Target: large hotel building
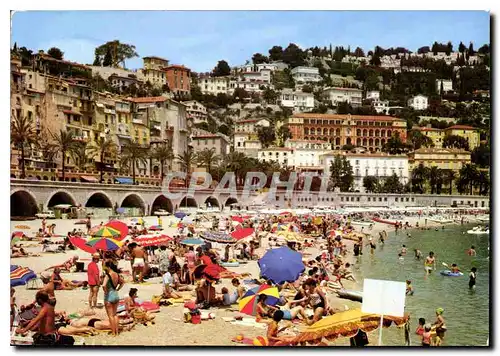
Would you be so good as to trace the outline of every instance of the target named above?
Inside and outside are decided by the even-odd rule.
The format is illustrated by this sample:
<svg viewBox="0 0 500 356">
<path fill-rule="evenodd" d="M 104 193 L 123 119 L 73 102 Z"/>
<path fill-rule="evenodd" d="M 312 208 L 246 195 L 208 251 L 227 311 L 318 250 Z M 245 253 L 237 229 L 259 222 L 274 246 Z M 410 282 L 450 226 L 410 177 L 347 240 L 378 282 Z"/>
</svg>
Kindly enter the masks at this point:
<svg viewBox="0 0 500 356">
<path fill-rule="evenodd" d="M 366 148 L 370 151 L 375 152 L 380 151 L 389 138 L 393 136 L 398 132 L 402 141 L 406 143 L 406 121 L 395 117 L 381 116 L 343 115 L 332 114 L 298 113 L 287 119 L 287 125 L 294 140 L 326 141 L 331 143 L 333 149 L 340 149 L 345 145 L 352 145 Z"/>
</svg>

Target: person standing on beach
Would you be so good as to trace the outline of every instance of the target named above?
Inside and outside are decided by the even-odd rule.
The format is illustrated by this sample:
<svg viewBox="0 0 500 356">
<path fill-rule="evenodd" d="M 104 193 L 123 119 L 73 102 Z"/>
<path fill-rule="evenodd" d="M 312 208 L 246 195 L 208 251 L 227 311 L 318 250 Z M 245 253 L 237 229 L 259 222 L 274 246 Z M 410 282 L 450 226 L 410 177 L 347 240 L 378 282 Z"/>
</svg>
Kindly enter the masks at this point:
<svg viewBox="0 0 500 356">
<path fill-rule="evenodd" d="M 86 223 L 87 233 L 88 234 L 90 233 L 91 225 L 91 221 L 90 217 L 91 216 L 87 217 Z"/>
<path fill-rule="evenodd" d="M 42 230 L 45 235 L 46 232 L 46 220 L 45 216 L 42 220 Z"/>
<path fill-rule="evenodd" d="M 87 268 L 87 274 L 89 289 L 89 297 L 88 301 L 89 305 L 89 308 L 94 309 L 97 305 L 97 298 L 100 285 L 100 273 L 99 269 L 98 264 L 100 257 L 99 253 L 94 253 L 92 256 L 92 260 L 89 264 Z"/>
</svg>

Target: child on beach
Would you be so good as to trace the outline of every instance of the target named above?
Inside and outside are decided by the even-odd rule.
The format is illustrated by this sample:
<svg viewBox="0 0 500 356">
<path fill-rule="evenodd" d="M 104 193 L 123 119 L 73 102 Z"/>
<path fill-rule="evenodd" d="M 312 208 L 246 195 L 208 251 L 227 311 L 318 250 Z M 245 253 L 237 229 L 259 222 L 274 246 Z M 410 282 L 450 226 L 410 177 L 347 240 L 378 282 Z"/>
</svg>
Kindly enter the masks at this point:
<svg viewBox="0 0 500 356">
<path fill-rule="evenodd" d="M 417 335 L 422 336 L 422 335 L 424 332 L 424 326 L 426 321 L 425 318 L 419 318 L 418 325 L 415 332 Z"/>
<path fill-rule="evenodd" d="M 402 245 L 401 251 L 401 255 L 404 255 L 402 256 L 406 255 L 407 251 L 407 249 L 405 245 Z"/>
<path fill-rule="evenodd" d="M 406 295 L 413 295 L 414 293 L 414 291 L 411 280 L 406 280 Z"/>
<path fill-rule="evenodd" d="M 469 276 L 469 289 L 473 290 L 475 289 L 476 281 L 476 275 L 477 269 L 476 267 L 472 267 Z"/>
<path fill-rule="evenodd" d="M 426 324 L 424 327 L 424 331 L 421 336 L 422 338 L 422 347 L 429 347 L 432 345 L 431 330 L 431 326 L 430 324 Z"/>
</svg>

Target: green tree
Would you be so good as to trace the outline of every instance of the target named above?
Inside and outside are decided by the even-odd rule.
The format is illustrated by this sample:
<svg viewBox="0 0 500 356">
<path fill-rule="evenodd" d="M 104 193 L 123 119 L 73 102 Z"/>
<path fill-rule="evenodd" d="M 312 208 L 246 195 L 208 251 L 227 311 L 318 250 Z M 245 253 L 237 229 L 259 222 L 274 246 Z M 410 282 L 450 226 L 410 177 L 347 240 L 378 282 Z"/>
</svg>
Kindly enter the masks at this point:
<svg viewBox="0 0 500 356">
<path fill-rule="evenodd" d="M 265 56 L 260 53 L 256 53 L 252 56 L 252 60 L 253 64 L 256 64 L 269 63 L 269 58 Z"/>
<path fill-rule="evenodd" d="M 265 101 L 270 104 L 275 104 L 278 97 L 278 93 L 269 87 L 266 87 L 262 94 Z"/>
<path fill-rule="evenodd" d="M 485 44 L 479 48 L 478 51 L 479 54 L 483 54 L 483 55 L 491 53 L 490 52 L 490 46 L 487 44 Z"/>
<path fill-rule="evenodd" d="M 371 65 L 379 67 L 381 65 L 381 61 L 379 56 L 375 54 L 376 55 L 373 55 L 369 62 L 370 64 Z"/>
<path fill-rule="evenodd" d="M 212 167 L 217 164 L 218 161 L 220 161 L 220 156 L 216 154 L 216 152 L 214 148 L 210 149 L 206 148 L 202 151 L 197 153 L 195 158 L 197 163 L 198 164 L 206 169 L 209 174 L 212 174 Z"/>
<path fill-rule="evenodd" d="M 269 51 L 269 59 L 272 61 L 278 61 L 283 60 L 283 48 L 280 46 L 273 46 Z"/>
<path fill-rule="evenodd" d="M 65 130 L 60 130 L 60 132 L 56 134 L 52 134 L 52 138 L 57 149 L 61 153 L 62 159 L 61 158 L 62 166 L 62 181 L 65 181 L 65 175 L 66 159 L 67 155 L 71 155 L 77 148 L 77 142 L 74 138 L 73 133 Z"/>
<path fill-rule="evenodd" d="M 354 56 L 357 57 L 365 57 L 365 54 L 362 48 L 358 47 L 357 46 L 354 52 Z"/>
<path fill-rule="evenodd" d="M 182 170 L 187 173 L 188 177 L 192 172 L 192 168 L 196 161 L 196 154 L 190 149 L 182 153 L 181 155 L 177 155 L 176 158 L 177 161 L 180 165 Z"/>
<path fill-rule="evenodd" d="M 151 155 L 153 159 L 156 159 L 160 164 L 160 169 L 161 179 L 165 178 L 164 169 L 165 164 L 167 161 L 171 161 L 174 157 L 173 151 L 170 142 L 162 142 L 161 144 L 157 145 L 154 148 Z"/>
<path fill-rule="evenodd" d="M 473 150 L 471 154 L 471 162 L 477 165 L 482 168 L 485 168 L 490 166 L 491 149 L 489 145 L 481 144 Z"/>
<path fill-rule="evenodd" d="M 102 64 L 102 62 L 100 57 L 96 52 L 95 54 L 95 58 L 93 64 L 93 66 L 101 66 Z"/>
<path fill-rule="evenodd" d="M 468 54 L 471 56 L 473 56 L 475 53 L 473 46 L 473 44 L 471 41 L 468 49 Z"/>
<path fill-rule="evenodd" d="M 461 136 L 455 135 L 446 135 L 443 140 L 442 146 L 445 148 L 451 148 L 462 149 L 468 151 L 469 151 L 469 143 L 467 139 Z"/>
<path fill-rule="evenodd" d="M 272 128 L 268 127 L 259 126 L 258 128 L 257 126 L 257 132 L 258 138 L 264 148 L 266 148 L 273 144 L 275 142 L 276 138 L 275 132 Z"/>
<path fill-rule="evenodd" d="M 224 93 L 218 93 L 216 97 L 215 102 L 219 107 L 225 108 L 232 103 L 231 98 L 232 97 L 230 97 Z"/>
<path fill-rule="evenodd" d="M 291 68 L 294 68 L 298 66 L 302 66 L 306 64 L 305 63 L 306 53 L 299 48 L 296 44 L 292 43 L 290 43 L 287 48 L 283 51 L 283 62 L 287 63 Z"/>
<path fill-rule="evenodd" d="M 284 125 L 280 126 L 276 133 L 276 137 L 279 142 L 281 147 L 283 147 L 285 142 L 292 137 L 291 133 L 288 127 Z"/>
<path fill-rule="evenodd" d="M 147 156 L 148 158 L 148 149 L 142 146 L 136 142 L 130 142 L 130 143 L 122 147 L 121 160 L 122 163 L 132 168 L 132 177 L 134 186 L 136 183 L 135 179 L 136 177 L 136 165 L 141 162 L 144 166 L 148 164 Z"/>
<path fill-rule="evenodd" d="M 442 170 L 443 172 L 443 184 L 447 184 L 449 187 L 449 194 L 452 195 L 453 189 L 453 183 L 456 177 L 456 173 L 454 170 L 448 169 Z"/>
<path fill-rule="evenodd" d="M 464 53 L 466 49 L 466 47 L 461 41 L 458 48 L 458 50 L 460 53 Z"/>
<path fill-rule="evenodd" d="M 443 172 L 436 166 L 432 166 L 429 171 L 428 174 L 429 179 L 429 183 L 431 190 L 431 194 L 440 194 L 442 183 L 443 185 Z"/>
<path fill-rule="evenodd" d="M 397 175 L 394 173 L 393 175 L 386 178 L 383 185 L 382 190 L 382 192 L 387 193 L 399 194 L 403 193 L 404 189 L 404 187 Z"/>
<path fill-rule="evenodd" d="M 477 180 L 477 185 L 479 189 L 479 194 L 482 195 L 487 195 L 489 191 L 490 184 L 490 180 L 489 175 L 487 171 L 481 170 L 479 173 Z"/>
<path fill-rule="evenodd" d="M 38 140 L 33 123 L 28 117 L 13 117 L 11 120 L 10 139 L 13 146 L 20 151 L 21 155 L 19 162 L 19 166 L 21 170 L 20 178 L 23 179 L 26 177 L 25 170 L 25 150 L 31 147 L 31 145 L 35 144 Z"/>
<path fill-rule="evenodd" d="M 99 139 L 89 146 L 87 150 L 88 157 L 93 160 L 99 157 L 100 166 L 99 164 L 100 178 L 101 185 L 104 181 L 103 177 L 104 173 L 105 163 L 104 163 L 106 159 L 116 155 L 117 151 L 117 148 L 113 141 L 104 137 L 99 137 Z"/>
<path fill-rule="evenodd" d="M 418 193 L 423 194 L 425 190 L 425 184 L 429 176 L 429 169 L 426 167 L 421 163 L 415 168 L 414 168 L 411 174 L 411 178 L 412 190 L 414 193 Z"/>
<path fill-rule="evenodd" d="M 111 49 L 109 48 L 107 48 L 103 59 L 102 64 L 104 67 L 108 67 L 112 66 L 113 62 L 111 51 Z"/>
<path fill-rule="evenodd" d="M 432 139 L 428 136 L 422 134 L 421 131 L 417 130 L 410 130 L 408 136 L 408 140 L 413 149 L 416 150 L 422 147 L 427 147 L 425 148 L 434 147 L 434 143 Z"/>
<path fill-rule="evenodd" d="M 446 50 L 445 51 L 446 55 L 448 55 L 449 56 L 453 50 L 453 46 L 451 42 L 449 41 L 446 46 Z"/>
<path fill-rule="evenodd" d="M 420 47 L 417 51 L 418 54 L 422 54 L 429 53 L 431 51 L 429 46 L 423 46 L 425 47 Z"/>
<path fill-rule="evenodd" d="M 229 64 L 224 60 L 219 60 L 215 68 L 213 70 L 213 74 L 215 77 L 226 76 L 230 75 L 231 71 Z"/>
<path fill-rule="evenodd" d="M 407 152 L 407 145 L 403 143 L 400 137 L 399 132 L 396 132 L 391 138 L 387 140 L 387 143 L 383 146 L 382 150 L 383 152 L 387 152 L 390 154 L 402 154 L 406 152 Z"/>
<path fill-rule="evenodd" d="M 249 93 L 242 88 L 236 88 L 233 93 L 233 98 L 238 101 L 242 101 L 247 98 L 249 97 Z"/>
<path fill-rule="evenodd" d="M 345 101 L 338 103 L 336 110 L 338 115 L 339 114 L 343 115 L 352 113 L 353 110 L 351 106 L 347 101 Z"/>
<path fill-rule="evenodd" d="M 363 188 L 364 186 L 366 192 L 370 193 L 374 193 L 378 192 L 379 186 L 378 179 L 374 176 L 365 176 L 363 179 Z"/>
<path fill-rule="evenodd" d="M 60 49 L 56 47 L 51 47 L 47 52 L 48 55 L 56 59 L 61 60 L 63 59 L 63 53 Z"/>
<path fill-rule="evenodd" d="M 109 66 L 116 67 L 120 64 L 125 68 L 125 60 L 133 58 L 139 56 L 134 45 L 122 43 L 118 40 L 112 40 L 114 41 L 109 41 L 95 49 L 95 54 L 101 58 L 103 58 L 103 66 Z"/>
<path fill-rule="evenodd" d="M 474 185 L 476 185 L 479 179 L 479 172 L 475 165 L 469 164 L 465 164 L 459 171 L 459 181 L 463 186 L 468 187 L 469 191 L 469 194 L 472 195 L 473 193 L 473 189 Z"/>
<path fill-rule="evenodd" d="M 337 155 L 331 163 L 330 170 L 331 174 L 330 179 L 331 186 L 335 188 L 338 187 L 341 191 L 345 192 L 350 190 L 354 181 L 354 176 L 352 167 L 346 157 L 342 157 Z"/>
<path fill-rule="evenodd" d="M 302 87 L 302 92 L 307 93 L 313 93 L 314 89 L 313 88 L 310 84 L 304 84 Z"/>
<path fill-rule="evenodd" d="M 87 142 L 81 142 L 76 141 L 75 148 L 70 154 L 75 166 L 82 170 L 86 168 L 88 161 L 88 147 L 89 149 Z"/>
</svg>

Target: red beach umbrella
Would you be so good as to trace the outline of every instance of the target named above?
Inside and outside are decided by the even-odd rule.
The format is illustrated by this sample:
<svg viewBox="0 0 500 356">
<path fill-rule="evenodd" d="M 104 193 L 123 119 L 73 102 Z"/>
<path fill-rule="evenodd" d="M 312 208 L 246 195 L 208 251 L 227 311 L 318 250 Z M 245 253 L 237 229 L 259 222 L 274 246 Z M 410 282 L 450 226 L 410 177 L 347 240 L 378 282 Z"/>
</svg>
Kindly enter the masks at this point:
<svg viewBox="0 0 500 356">
<path fill-rule="evenodd" d="M 129 231 L 127 224 L 124 223 L 118 220 L 112 220 L 106 224 L 104 225 L 119 231 L 121 236 L 117 236 L 113 238 L 118 241 L 122 240 L 128 235 Z"/>
<path fill-rule="evenodd" d="M 237 221 L 235 222 L 243 223 L 243 218 L 239 216 L 231 216 L 232 221 Z"/>
<path fill-rule="evenodd" d="M 92 254 L 98 251 L 93 247 L 86 244 L 86 240 L 82 238 L 77 237 L 73 237 L 71 238 L 70 239 L 70 243 L 74 246 L 82 250 L 91 254 Z"/>
<path fill-rule="evenodd" d="M 231 236 L 237 240 L 239 240 L 247 237 L 253 234 L 254 233 L 254 229 L 252 228 L 244 228 L 233 231 L 231 234 Z"/>
<path fill-rule="evenodd" d="M 135 238 L 134 241 L 138 243 L 142 246 L 144 247 L 149 246 L 156 246 L 170 242 L 173 239 L 167 235 L 161 234 L 156 235 L 150 234 L 146 235 L 142 235 Z"/>
</svg>

